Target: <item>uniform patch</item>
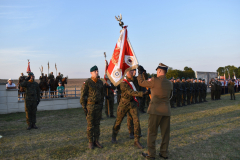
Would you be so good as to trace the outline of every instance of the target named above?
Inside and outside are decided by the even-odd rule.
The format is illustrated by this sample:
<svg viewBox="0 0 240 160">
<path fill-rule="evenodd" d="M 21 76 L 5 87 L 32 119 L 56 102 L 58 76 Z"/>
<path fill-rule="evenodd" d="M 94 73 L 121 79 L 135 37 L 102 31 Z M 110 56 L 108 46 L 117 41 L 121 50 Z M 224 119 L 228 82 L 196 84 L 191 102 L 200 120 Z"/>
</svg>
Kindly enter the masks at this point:
<svg viewBox="0 0 240 160">
<path fill-rule="evenodd" d="M 148 79 L 148 81 L 151 81 L 151 79 Z"/>
</svg>

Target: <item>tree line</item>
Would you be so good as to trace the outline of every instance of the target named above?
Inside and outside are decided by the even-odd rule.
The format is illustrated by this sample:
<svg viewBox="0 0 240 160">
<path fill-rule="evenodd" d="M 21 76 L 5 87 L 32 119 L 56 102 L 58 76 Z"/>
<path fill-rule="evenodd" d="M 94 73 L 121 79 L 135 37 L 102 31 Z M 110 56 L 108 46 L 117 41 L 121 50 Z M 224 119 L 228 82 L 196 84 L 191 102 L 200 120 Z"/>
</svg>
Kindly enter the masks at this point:
<svg viewBox="0 0 240 160">
<path fill-rule="evenodd" d="M 238 79 L 240 76 L 240 67 L 238 67 L 238 68 L 232 65 L 233 66 L 229 65 L 224 67 L 219 67 L 217 70 L 217 71 L 219 75 L 220 76 L 224 76 L 224 72 L 227 80 L 229 76 L 230 73 L 230 78 L 233 78 L 234 76 L 234 72 L 235 74 L 235 75 Z"/>
</svg>

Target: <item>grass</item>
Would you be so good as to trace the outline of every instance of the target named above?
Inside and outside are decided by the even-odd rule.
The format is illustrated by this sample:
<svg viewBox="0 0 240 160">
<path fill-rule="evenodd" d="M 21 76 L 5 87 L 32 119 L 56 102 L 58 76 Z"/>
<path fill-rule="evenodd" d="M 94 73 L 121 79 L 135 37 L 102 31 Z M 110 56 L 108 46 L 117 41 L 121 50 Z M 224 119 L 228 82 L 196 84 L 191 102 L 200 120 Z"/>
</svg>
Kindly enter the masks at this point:
<svg viewBox="0 0 240 160">
<path fill-rule="evenodd" d="M 114 144 L 110 143 L 112 130 L 115 119 L 107 119 L 103 111 L 103 119 L 100 126 L 101 132 L 100 141 L 105 148 L 90 150 L 88 148 L 88 141 L 86 135 L 86 128 L 87 124 L 83 111 L 80 107 L 79 109 L 72 109 L 52 111 L 45 111 L 37 112 L 37 124 L 40 129 L 26 131 L 25 113 L 17 113 L 4 115 L 0 115 L 0 133 L 3 137 L 0 140 L 0 159 L 144 159 L 141 155 L 142 151 L 146 152 L 148 149 L 136 149 L 133 145 L 134 142 L 128 138 L 128 131 L 125 117 L 118 136 L 118 144 Z M 215 101 L 211 101 L 209 95 L 207 98 L 208 102 L 174 109 L 172 109 L 171 124 L 171 138 L 169 148 L 169 159 L 188 159 L 192 160 L 209 159 L 240 159 L 240 93 L 237 93 L 235 101 L 229 99 L 229 95 L 222 96 L 222 100 Z M 147 146 L 147 140 L 148 114 L 141 114 L 140 119 L 143 137 L 141 139 L 142 145 Z M 159 131 L 156 148 L 158 153 L 161 140 Z M 115 112 L 117 106 L 115 104 Z M 156 154 L 158 160 L 159 158 Z"/>
</svg>

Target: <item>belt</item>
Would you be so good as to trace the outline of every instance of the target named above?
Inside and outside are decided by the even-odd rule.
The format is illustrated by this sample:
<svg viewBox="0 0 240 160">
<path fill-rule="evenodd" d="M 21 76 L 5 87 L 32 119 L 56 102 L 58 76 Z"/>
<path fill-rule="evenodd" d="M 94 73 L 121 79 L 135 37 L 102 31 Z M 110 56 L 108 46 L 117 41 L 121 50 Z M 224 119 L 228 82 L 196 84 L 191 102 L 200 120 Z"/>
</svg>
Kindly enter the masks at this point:
<svg viewBox="0 0 240 160">
<path fill-rule="evenodd" d="M 129 99 L 121 98 L 121 99 L 132 102 L 133 100 L 134 102 L 134 99 L 130 100 Z"/>
<path fill-rule="evenodd" d="M 86 103 L 91 105 L 94 104 L 101 104 L 98 102 L 88 102 Z"/>
</svg>

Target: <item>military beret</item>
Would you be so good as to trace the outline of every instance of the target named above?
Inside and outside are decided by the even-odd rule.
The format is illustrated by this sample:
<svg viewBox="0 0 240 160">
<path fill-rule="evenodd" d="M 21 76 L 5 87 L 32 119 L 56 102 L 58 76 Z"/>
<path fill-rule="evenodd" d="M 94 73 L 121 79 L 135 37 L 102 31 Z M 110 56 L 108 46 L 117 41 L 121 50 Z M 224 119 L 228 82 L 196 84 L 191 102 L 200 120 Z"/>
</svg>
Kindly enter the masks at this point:
<svg viewBox="0 0 240 160">
<path fill-rule="evenodd" d="M 198 80 L 202 80 L 200 77 Z"/>
<path fill-rule="evenodd" d="M 182 77 L 182 79 L 185 79 L 185 77 Z"/>
<path fill-rule="evenodd" d="M 100 78 L 100 76 L 96 77 L 99 78 Z"/>
<path fill-rule="evenodd" d="M 186 80 L 190 79 L 189 78 L 188 76 Z"/>
<path fill-rule="evenodd" d="M 98 68 L 96 65 L 94 66 L 90 69 L 90 72 L 92 72 L 99 69 Z"/>
<path fill-rule="evenodd" d="M 29 71 L 28 76 L 34 76 L 34 75 L 31 71 L 30 73 Z"/>
<path fill-rule="evenodd" d="M 166 64 L 160 63 L 156 69 L 157 70 L 158 69 L 162 69 L 166 71 L 168 70 L 168 66 L 164 65 Z"/>
<path fill-rule="evenodd" d="M 177 79 L 180 79 L 178 76 Z"/>
<path fill-rule="evenodd" d="M 205 79 L 202 79 L 202 81 L 205 81 Z"/>
<path fill-rule="evenodd" d="M 197 78 L 194 78 L 194 80 L 197 80 Z"/>
<path fill-rule="evenodd" d="M 170 81 L 172 78 L 169 78 Z"/>
</svg>

